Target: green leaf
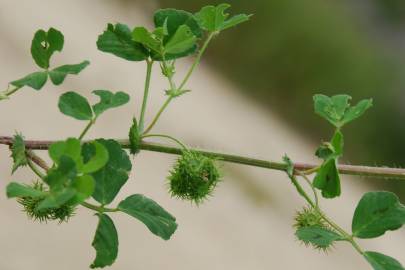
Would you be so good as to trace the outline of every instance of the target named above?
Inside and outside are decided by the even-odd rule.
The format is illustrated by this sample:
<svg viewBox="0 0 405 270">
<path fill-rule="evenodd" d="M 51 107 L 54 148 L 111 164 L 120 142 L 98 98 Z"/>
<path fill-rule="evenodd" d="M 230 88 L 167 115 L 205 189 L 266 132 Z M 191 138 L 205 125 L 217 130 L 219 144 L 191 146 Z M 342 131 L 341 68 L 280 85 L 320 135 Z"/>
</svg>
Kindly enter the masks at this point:
<svg viewBox="0 0 405 270">
<path fill-rule="evenodd" d="M 130 149 L 130 153 L 134 155 L 140 152 L 141 136 L 136 118 L 133 118 L 133 123 L 129 131 L 129 137 Z"/>
<path fill-rule="evenodd" d="M 380 253 L 368 251 L 364 253 L 364 256 L 369 263 L 370 263 L 374 270 L 404 270 L 404 268 L 398 261 L 393 258 Z"/>
<path fill-rule="evenodd" d="M 344 139 L 343 134 L 340 132 L 342 131 L 337 130 L 334 135 L 331 141 L 331 144 L 333 147 L 335 155 L 335 157 L 339 157 L 343 155 Z"/>
<path fill-rule="evenodd" d="M 83 61 L 82 63 L 78 64 L 68 65 L 64 65 L 56 68 L 50 71 L 49 74 L 50 78 L 54 85 L 58 85 L 62 84 L 65 79 L 67 75 L 76 75 L 78 74 L 90 64 L 90 62 L 88 61 Z"/>
<path fill-rule="evenodd" d="M 196 38 L 202 38 L 202 30 L 199 25 L 194 15 L 188 12 L 182 10 L 170 9 L 162 9 L 155 12 L 154 16 L 154 20 L 156 28 L 162 27 L 167 29 L 167 34 L 164 39 L 163 45 L 165 46 L 173 37 L 176 33 L 180 27 L 184 25 L 188 27 Z M 196 44 L 189 49 L 184 51 L 180 53 L 166 53 L 165 60 L 170 60 L 179 58 L 187 56 L 192 54 L 196 52 L 198 47 Z M 154 59 L 157 60 L 161 60 L 160 56 L 155 56 Z"/>
<path fill-rule="evenodd" d="M 51 191 L 58 191 L 62 190 L 74 180 L 77 175 L 77 171 L 76 164 L 74 160 L 68 156 L 62 155 L 60 158 L 56 167 L 52 167 L 48 172 L 44 180 L 50 187 Z"/>
<path fill-rule="evenodd" d="M 16 134 L 13 139 L 13 143 L 11 147 L 11 149 L 13 161 L 12 173 L 14 173 L 19 167 L 26 166 L 28 163 L 28 159 L 27 161 L 24 139 L 21 134 Z"/>
<path fill-rule="evenodd" d="M 313 181 L 313 186 L 321 190 L 322 190 L 322 196 L 325 198 L 333 198 L 339 196 L 341 193 L 340 178 L 339 173 L 337 168 L 336 159 L 332 158 L 323 163 L 317 173 Z"/>
<path fill-rule="evenodd" d="M 363 100 L 359 102 L 356 106 L 350 107 L 349 101 L 351 100 L 351 97 L 347 95 L 339 95 L 328 97 L 324 95 L 319 94 L 313 96 L 314 102 L 315 112 L 319 115 L 327 120 L 336 127 L 339 128 L 353 120 L 361 116 L 366 110 L 372 106 L 372 100 Z"/>
<path fill-rule="evenodd" d="M 51 56 L 56 51 L 62 51 L 64 43 L 64 37 L 62 33 L 54 28 L 50 28 L 47 33 L 41 29 L 36 32 L 32 41 L 31 49 L 31 53 L 34 60 L 39 67 L 46 69 L 48 69 Z"/>
<path fill-rule="evenodd" d="M 15 182 L 12 182 L 7 185 L 6 192 L 8 198 L 21 197 L 19 198 L 24 197 L 39 198 L 44 197 L 47 193 L 31 187 L 27 185 L 23 185 Z"/>
<path fill-rule="evenodd" d="M 133 41 L 131 31 L 127 25 L 117 23 L 116 25 L 108 24 L 107 29 L 98 37 L 97 44 L 98 49 L 101 51 L 113 54 L 121 58 L 131 61 L 142 61 L 147 59 L 149 55 L 148 51 L 140 43 Z"/>
<path fill-rule="evenodd" d="M 109 109 L 118 107 L 128 103 L 130 98 L 129 95 L 123 92 L 112 93 L 112 92 L 105 90 L 96 90 L 92 93 L 100 97 L 100 102 L 94 105 L 93 106 L 93 110 L 96 116 L 98 116 L 105 111 Z"/>
<path fill-rule="evenodd" d="M 142 44 L 147 48 L 154 52 L 158 54 L 161 54 L 162 50 L 162 45 L 163 40 L 159 40 L 157 36 L 150 32 L 144 27 L 135 27 L 132 33 L 133 40 Z"/>
<path fill-rule="evenodd" d="M 91 143 L 94 149 L 92 152 L 94 153 L 91 158 L 91 159 L 87 161 L 88 162 L 83 165 L 83 169 L 80 171 L 86 174 L 95 172 L 99 170 L 104 167 L 107 163 L 109 158 L 109 153 L 107 149 L 100 143 L 96 141 Z"/>
<path fill-rule="evenodd" d="M 95 182 L 92 176 L 88 175 L 84 175 L 76 178 L 71 186 L 75 189 L 76 193 L 75 198 L 75 203 L 80 203 L 91 197 L 95 189 Z"/>
<path fill-rule="evenodd" d="M 48 78 L 47 72 L 43 71 L 45 72 L 35 72 L 28 75 L 18 80 L 13 81 L 9 84 L 16 86 L 17 87 L 21 87 L 28 86 L 36 90 L 40 90 L 45 84 L 47 82 L 47 78 Z"/>
<path fill-rule="evenodd" d="M 105 214 L 98 214 L 99 220 L 97 228 L 92 245 L 96 251 L 96 257 L 94 261 L 90 266 L 92 268 L 101 268 L 112 265 L 116 259 L 118 254 L 118 248 L 119 244 L 117 231 L 113 222 L 109 216 Z"/>
<path fill-rule="evenodd" d="M 76 191 L 72 188 L 68 188 L 57 192 L 53 192 L 47 195 L 44 200 L 43 200 L 38 204 L 37 209 L 39 211 L 47 209 L 56 208 L 58 208 L 69 201 L 70 200 L 76 195 Z"/>
<path fill-rule="evenodd" d="M 118 207 L 119 210 L 128 214 L 134 217 L 146 225 L 151 232 L 165 240 L 168 240 L 175 231 L 177 227 L 176 219 L 154 201 L 144 196 L 139 194 L 128 196 L 125 200 L 121 201 Z"/>
<path fill-rule="evenodd" d="M 231 5 L 223 3 L 216 6 L 205 6 L 195 15 L 201 27 L 205 30 L 209 32 L 218 32 L 229 28 L 237 25 L 246 21 L 248 21 L 251 15 L 241 14 L 228 19 L 229 15 L 225 12 Z"/>
<path fill-rule="evenodd" d="M 70 116 L 78 120 L 91 120 L 93 117 L 93 113 L 91 108 L 87 100 L 87 99 L 75 92 L 67 92 L 60 97 L 58 106 L 59 106 L 60 111 L 64 114 L 68 116 Z"/>
<path fill-rule="evenodd" d="M 355 211 L 352 223 L 352 231 L 354 236 L 360 238 L 374 238 L 383 235 L 386 231 L 399 229 L 405 222 L 405 206 L 400 203 L 398 198 L 394 193 L 381 191 L 379 192 L 369 192 L 364 195 L 363 196 L 357 206 Z"/>
<path fill-rule="evenodd" d="M 342 120 L 342 125 L 343 125 L 352 121 L 358 118 L 364 114 L 368 109 L 372 107 L 373 103 L 372 104 L 372 99 L 364 99 L 366 100 L 361 100 L 358 104 L 353 107 L 350 107 L 346 112 Z"/>
<path fill-rule="evenodd" d="M 70 158 L 75 162 L 76 166 L 81 166 L 83 162 L 82 160 L 81 153 L 81 141 L 75 138 L 69 138 L 65 141 L 61 141 L 51 144 L 48 150 L 49 155 L 51 158 L 55 163 L 55 164 L 59 165 L 62 156 L 66 156 Z"/>
<path fill-rule="evenodd" d="M 130 160 L 126 152 L 122 149 L 120 144 L 113 140 L 98 139 L 96 141 L 104 146 L 108 150 L 109 159 L 106 165 L 101 169 L 96 172 L 91 174 L 96 182 L 96 187 L 92 196 L 97 201 L 104 205 L 106 205 L 112 202 L 121 188 L 127 181 L 132 167 Z M 87 143 L 83 145 L 82 152 L 85 161 L 90 160 L 94 154 L 94 148 Z"/>
<path fill-rule="evenodd" d="M 344 238 L 335 232 L 318 226 L 309 226 L 311 227 L 306 227 L 300 228 L 296 231 L 296 235 L 298 239 L 302 241 L 306 244 L 311 244 L 316 247 L 318 248 L 325 249 L 331 247 L 335 241 L 339 241 L 344 239 Z"/>
<path fill-rule="evenodd" d="M 181 54 L 188 51 L 193 48 L 196 44 L 198 38 L 194 35 L 189 27 L 185 25 L 183 25 L 178 28 L 176 32 L 170 40 L 165 44 L 165 48 L 164 49 L 166 54 Z"/>
</svg>

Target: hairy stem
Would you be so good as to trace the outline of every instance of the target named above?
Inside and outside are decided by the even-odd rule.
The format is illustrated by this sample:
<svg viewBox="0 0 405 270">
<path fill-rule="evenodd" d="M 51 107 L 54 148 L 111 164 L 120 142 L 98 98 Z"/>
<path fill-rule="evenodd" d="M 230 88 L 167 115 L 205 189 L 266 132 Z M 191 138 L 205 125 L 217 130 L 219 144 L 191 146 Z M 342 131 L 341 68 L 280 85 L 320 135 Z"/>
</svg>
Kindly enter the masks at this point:
<svg viewBox="0 0 405 270">
<path fill-rule="evenodd" d="M 153 62 L 152 60 L 147 60 L 147 69 L 145 83 L 143 99 L 140 116 L 139 121 L 139 128 L 141 133 L 142 133 L 144 126 L 144 122 L 146 109 L 149 93 L 149 92 L 151 77 Z"/>
<path fill-rule="evenodd" d="M 281 171 L 287 171 L 287 165 L 283 162 L 263 160 L 249 157 L 219 152 L 210 151 L 192 148 L 188 149 L 193 151 L 228 162 L 263 168 Z M 366 177 L 371 177 L 381 179 L 394 179 L 405 180 L 405 169 L 382 167 L 359 166 L 353 165 L 339 165 L 338 169 L 341 174 L 350 175 L 354 175 Z M 183 151 L 183 148 L 149 142 L 142 142 L 140 148 L 143 150 L 170 154 L 181 155 Z M 26 149 L 37 150 L 47 150 L 54 141 L 25 140 Z M 302 171 L 311 169 L 317 167 L 319 164 L 312 164 L 296 162 L 294 165 L 295 170 Z M 0 144 L 11 146 L 13 145 L 13 138 L 6 136 L 0 136 Z M 117 140 L 123 148 L 129 149 L 130 145 L 128 140 L 121 140 Z"/>
</svg>

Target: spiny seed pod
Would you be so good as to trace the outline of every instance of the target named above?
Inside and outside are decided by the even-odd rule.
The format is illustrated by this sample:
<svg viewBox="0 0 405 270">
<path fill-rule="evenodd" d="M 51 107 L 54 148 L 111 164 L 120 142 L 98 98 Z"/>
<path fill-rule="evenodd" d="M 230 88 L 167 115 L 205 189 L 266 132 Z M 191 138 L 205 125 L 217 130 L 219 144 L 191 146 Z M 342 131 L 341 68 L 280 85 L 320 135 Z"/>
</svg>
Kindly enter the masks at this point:
<svg viewBox="0 0 405 270">
<path fill-rule="evenodd" d="M 58 208 L 54 208 L 42 210 L 38 210 L 37 207 L 46 197 L 37 198 L 27 197 L 23 197 L 16 200 L 23 206 L 24 210 L 30 219 L 33 219 L 34 221 L 45 222 L 49 221 L 58 220 L 59 223 L 66 222 L 74 215 L 75 207 L 66 204 Z M 39 182 L 36 182 L 31 186 L 35 189 L 42 191 L 47 191 L 43 184 Z"/>
<path fill-rule="evenodd" d="M 313 226 L 318 226 L 323 228 L 327 228 L 328 226 L 319 214 L 314 208 L 310 207 L 304 207 L 301 211 L 297 211 L 295 218 L 295 222 L 293 226 L 296 230 L 297 229 Z"/>
<path fill-rule="evenodd" d="M 172 196 L 199 204 L 212 194 L 214 189 L 220 180 L 221 175 L 216 163 L 215 160 L 200 153 L 192 151 L 184 151 L 181 156 L 177 161 L 168 178 L 170 191 Z"/>
</svg>

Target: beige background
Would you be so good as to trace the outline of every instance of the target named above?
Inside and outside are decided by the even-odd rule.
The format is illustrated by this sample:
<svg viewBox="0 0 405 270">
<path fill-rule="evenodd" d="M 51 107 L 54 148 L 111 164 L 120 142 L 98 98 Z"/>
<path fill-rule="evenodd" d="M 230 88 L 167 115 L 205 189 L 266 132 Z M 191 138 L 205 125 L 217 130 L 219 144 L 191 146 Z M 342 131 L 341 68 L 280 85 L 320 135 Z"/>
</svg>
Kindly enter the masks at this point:
<svg viewBox="0 0 405 270">
<path fill-rule="evenodd" d="M 134 169 L 127 185 L 119 195 L 118 200 L 133 193 L 142 193 L 156 200 L 178 218 L 179 228 L 171 240 L 166 242 L 149 233 L 141 223 L 121 214 L 113 214 L 120 237 L 119 257 L 111 269 L 289 269 L 370 269 L 366 262 L 347 244 L 336 244 L 336 251 L 326 255 L 301 246 L 295 239 L 291 226 L 293 213 L 304 205 L 283 173 L 248 167 L 224 165 L 225 178 L 210 201 L 198 207 L 170 198 L 165 187 L 165 177 L 174 160 L 174 156 L 143 152 L 133 160 Z M 70 90 L 78 91 L 92 100 L 91 89 L 125 90 L 131 94 L 132 100 L 127 106 L 105 113 L 87 137 L 111 137 L 124 138 L 129 127 L 132 113 L 138 114 L 145 73 L 143 63 L 128 62 L 96 50 L 95 41 L 108 22 L 122 22 L 132 26 L 151 23 L 150 16 L 154 3 L 140 5 L 138 1 L 80 1 L 76 0 L 64 1 L 0 0 L 0 58 L 2 64 L 0 82 L 6 89 L 7 83 L 37 69 L 30 58 L 29 47 L 33 33 L 39 28 L 57 27 L 65 33 L 65 47 L 62 54 L 56 54 L 53 61 L 56 65 L 90 60 L 92 65 L 79 76 L 68 78 L 65 84 L 57 88 L 49 84 L 40 92 L 24 88 L 10 100 L 0 103 L 0 135 L 10 135 L 17 131 L 32 139 L 61 139 L 79 134 L 85 124 L 59 114 L 56 104 L 61 93 Z M 291 128 L 233 90 L 237 86 L 223 79 L 204 63 L 188 85 L 194 91 L 177 100 L 162 118 L 155 131 L 174 135 L 190 145 L 277 160 L 286 152 L 295 160 L 310 161 L 315 145 L 310 145 Z M 0 192 L 0 270 L 87 269 L 95 255 L 91 243 L 97 221 L 90 211 L 82 208 L 68 224 L 39 224 L 28 220 L 15 201 L 6 199 L 4 192 Z M 326 210 L 344 227 L 349 229 L 354 208 L 362 193 L 370 190 L 361 179 L 343 177 L 343 196 L 337 200 L 324 202 Z M 362 243 L 366 249 L 379 251 L 395 257 L 405 264 L 404 247 L 404 231 L 389 233 L 383 238 Z M 10 177 L 10 161 L 8 148 L 0 146 L 0 191 L 11 181 L 31 181 L 35 176 L 26 168 Z M 164 100 L 163 91 L 167 85 L 155 68 L 152 86 L 152 102 L 148 109 L 148 120 Z M 183 74 L 190 63 L 182 61 L 178 71 Z"/>
</svg>

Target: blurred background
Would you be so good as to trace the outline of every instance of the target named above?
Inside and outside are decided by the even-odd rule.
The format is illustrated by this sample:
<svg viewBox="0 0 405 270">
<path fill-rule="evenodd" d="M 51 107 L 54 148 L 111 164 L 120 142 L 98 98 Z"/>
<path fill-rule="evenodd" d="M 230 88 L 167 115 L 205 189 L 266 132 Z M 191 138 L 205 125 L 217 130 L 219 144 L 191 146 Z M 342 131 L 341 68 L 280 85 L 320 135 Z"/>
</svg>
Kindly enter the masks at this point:
<svg viewBox="0 0 405 270">
<path fill-rule="evenodd" d="M 190 82 L 191 93 L 177 100 L 161 120 L 156 131 L 176 136 L 191 146 L 248 155 L 278 161 L 287 152 L 295 161 L 316 162 L 313 152 L 322 140 L 328 140 L 333 131 L 327 123 L 313 113 L 312 96 L 317 93 L 331 95 L 345 93 L 353 96 L 353 104 L 363 98 L 374 98 L 374 107 L 352 125 L 345 126 L 345 163 L 399 167 L 405 162 L 402 140 L 405 130 L 403 123 L 405 117 L 404 96 L 405 2 L 401 0 L 336 1 L 314 0 L 238 0 L 229 2 L 232 6 L 231 13 L 254 13 L 251 21 L 223 33 L 212 43 L 202 64 Z M 345 244 L 338 244 L 333 252 L 326 255 L 301 246 L 295 239 L 291 226 L 294 213 L 304 205 L 284 174 L 260 169 L 223 164 L 225 177 L 212 199 L 199 208 L 173 199 L 166 192 L 165 177 L 175 160 L 172 156 L 143 152 L 133 160 L 134 172 L 118 199 L 136 192 L 152 197 L 178 218 L 179 228 L 171 241 L 165 242 L 151 235 L 142 224 L 122 215 L 114 216 L 120 236 L 120 251 L 117 263 L 110 269 L 208 269 L 325 269 L 369 269 L 367 263 Z M 29 56 L 29 47 L 34 32 L 40 28 L 56 27 L 65 34 L 65 50 L 54 57 L 55 64 L 76 63 L 87 58 L 93 64 L 78 77 L 69 77 L 63 86 L 56 88 L 49 83 L 40 93 L 26 88 L 0 105 L 0 135 L 10 135 L 19 130 L 29 139 L 60 139 L 79 134 L 84 124 L 59 114 L 56 104 L 61 93 L 73 89 L 94 100 L 90 93 L 93 89 L 123 90 L 131 94 L 132 101 L 124 108 L 105 114 L 88 136 L 94 138 L 101 137 L 124 138 L 131 123 L 132 113 L 139 114 L 146 65 L 127 61 L 96 51 L 95 40 L 109 22 L 119 22 L 134 26 L 145 25 L 151 28 L 153 11 L 161 7 L 173 7 L 194 12 L 204 5 L 221 3 L 223 1 L 184 1 L 170 0 L 148 1 L 112 0 L 62 1 L 0 0 L 0 59 L 3 64 L 0 82 L 4 89 L 9 82 L 37 69 Z M 91 243 L 97 221 L 89 211 L 81 209 L 68 224 L 38 224 L 27 219 L 16 202 L 5 198 L 4 192 L 0 192 L 0 269 L 86 269 L 95 255 Z M 336 200 L 324 202 L 325 209 L 348 230 L 355 206 L 364 192 L 379 188 L 395 190 L 398 194 L 403 193 L 404 185 L 399 182 L 343 177 L 343 196 Z M 398 230 L 378 239 L 362 243 L 366 249 L 385 253 L 405 263 L 403 252 L 405 234 Z M 0 146 L 0 191 L 11 181 L 32 181 L 34 175 L 27 169 L 10 176 L 10 161 L 8 148 Z M 165 81 L 156 66 L 152 86 L 152 101 L 148 109 L 149 121 L 164 100 Z M 180 78 L 191 63 L 190 59 L 180 61 L 178 70 Z"/>
</svg>

